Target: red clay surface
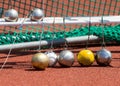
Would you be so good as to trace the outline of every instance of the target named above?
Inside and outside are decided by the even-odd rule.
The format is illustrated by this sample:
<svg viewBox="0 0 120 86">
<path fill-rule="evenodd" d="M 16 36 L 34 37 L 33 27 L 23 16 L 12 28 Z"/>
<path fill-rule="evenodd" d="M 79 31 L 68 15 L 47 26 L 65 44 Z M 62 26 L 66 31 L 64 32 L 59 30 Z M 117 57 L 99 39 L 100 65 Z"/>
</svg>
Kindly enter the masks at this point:
<svg viewBox="0 0 120 86">
<path fill-rule="evenodd" d="M 112 59 L 111 66 L 109 67 L 101 67 L 96 64 L 96 61 L 92 66 L 88 67 L 81 67 L 77 61 L 76 60 L 72 67 L 68 68 L 61 68 L 58 63 L 55 68 L 47 68 L 46 70 L 42 71 L 35 70 L 30 63 L 32 55 L 36 53 L 37 52 L 30 52 L 26 51 L 22 52 L 15 52 L 11 54 L 6 64 L 2 70 L 0 72 L 1 76 L 0 77 L 0 82 L 1 86 L 39 86 L 37 85 L 44 86 L 119 86 L 120 82 L 120 46 L 108 46 L 107 49 L 111 51 L 113 60 Z M 7 54 L 2 53 L 0 57 L 0 65 L 2 65 L 6 58 Z M 100 47 L 90 47 L 88 48 L 94 52 L 94 53 L 100 49 Z M 71 50 L 75 53 L 75 57 L 76 57 L 76 53 L 80 52 L 78 51 L 84 48 L 80 48 L 80 49 L 75 50 Z M 54 51 L 58 53 L 61 50 L 58 50 Z"/>
</svg>

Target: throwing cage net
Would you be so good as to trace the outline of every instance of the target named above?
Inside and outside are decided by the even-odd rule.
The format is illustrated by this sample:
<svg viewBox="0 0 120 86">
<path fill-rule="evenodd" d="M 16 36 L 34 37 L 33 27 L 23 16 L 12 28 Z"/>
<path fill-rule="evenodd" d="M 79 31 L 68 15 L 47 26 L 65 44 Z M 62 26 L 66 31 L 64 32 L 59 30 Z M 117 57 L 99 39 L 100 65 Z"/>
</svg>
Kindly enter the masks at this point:
<svg viewBox="0 0 120 86">
<path fill-rule="evenodd" d="M 69 38 L 72 38 L 76 41 L 77 39 L 79 42 L 79 39 L 73 37 L 81 37 L 80 41 L 81 39 L 85 41 L 84 38 L 85 36 L 90 35 L 95 36 L 94 40 L 103 38 L 102 37 L 102 28 L 104 28 L 104 37 L 106 42 L 111 42 L 120 43 L 120 27 L 119 23 L 120 5 L 120 0 L 26 0 L 1 0 L 0 3 L 0 13 L 1 21 L 0 19 L 1 24 L 0 31 L 0 43 L 1 47 L 9 46 L 11 44 L 16 44 L 32 42 L 38 41 L 43 40 L 43 45 L 49 45 L 49 43 L 45 43 L 51 40 L 57 40 L 57 42 L 56 43 L 65 38 L 69 40 Z M 25 24 L 19 29 L 20 23 L 18 18 L 18 22 L 4 22 L 4 12 L 9 9 L 10 9 L 12 8 L 18 11 L 19 17 L 25 19 L 26 16 L 35 8 L 39 8 L 43 10 L 44 14 L 43 22 L 42 23 L 30 22 L 26 22 L 22 23 Z M 89 29 L 89 22 L 90 24 L 90 32 Z M 5 50 L 2 47 L 1 50 Z M 27 45 L 23 44 L 21 44 L 25 46 Z"/>
</svg>

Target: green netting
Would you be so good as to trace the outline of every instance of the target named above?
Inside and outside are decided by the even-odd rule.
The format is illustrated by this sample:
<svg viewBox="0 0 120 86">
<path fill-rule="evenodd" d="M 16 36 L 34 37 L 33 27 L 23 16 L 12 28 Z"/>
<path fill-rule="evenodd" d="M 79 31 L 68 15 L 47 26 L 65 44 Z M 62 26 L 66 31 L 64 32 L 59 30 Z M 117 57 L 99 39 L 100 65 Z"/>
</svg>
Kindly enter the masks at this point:
<svg viewBox="0 0 120 86">
<path fill-rule="evenodd" d="M 32 41 L 39 41 L 40 37 L 40 34 L 42 33 L 38 32 L 31 32 L 29 33 L 27 29 L 24 33 L 22 32 L 21 32 L 17 34 L 17 32 L 5 34 L 5 33 L 0 34 L 0 43 L 1 45 L 6 44 L 10 44 L 14 42 L 15 39 L 15 43 L 29 42 Z M 75 37 L 88 35 L 88 31 L 89 33 L 88 28 L 90 27 L 86 26 L 86 27 L 76 28 L 72 30 L 65 32 L 65 35 L 64 32 L 65 31 L 56 32 L 48 31 L 44 32 L 42 36 L 42 40 L 53 40 L 53 37 L 52 37 L 54 33 L 54 39 L 60 39 L 65 37 L 63 36 L 66 35 L 66 37 Z M 120 25 L 117 25 L 113 26 L 104 26 L 104 32 L 105 40 L 106 42 L 110 42 L 112 41 L 118 43 L 120 43 Z M 102 32 L 103 26 L 91 26 L 90 31 L 90 35 L 95 35 L 99 37 L 100 38 L 102 38 Z"/>
<path fill-rule="evenodd" d="M 4 17 L 4 13 L 3 12 L 11 8 L 11 7 L 17 10 L 19 14 L 19 17 L 25 17 L 32 9 L 37 8 L 43 9 L 45 14 L 45 17 L 55 17 L 62 16 L 60 17 L 69 16 L 101 16 L 106 15 L 104 16 L 115 15 L 119 15 L 120 13 L 120 0 L 26 0 L 1 0 L 0 3 L 0 17 Z M 10 44 L 14 42 L 12 41 L 16 38 L 15 43 L 27 42 L 31 41 L 35 41 L 39 40 L 40 32 L 36 30 L 41 30 L 40 28 L 33 26 L 31 28 L 35 30 L 33 31 L 29 30 L 31 29 L 26 29 L 30 27 L 29 26 L 24 27 L 24 29 L 26 31 L 16 31 L 16 29 L 10 29 L 15 27 L 1 27 L 0 30 L 1 34 L 0 35 L 0 44 Z M 44 33 L 42 39 L 51 40 L 52 33 L 53 34 L 55 34 L 55 39 L 63 38 L 64 37 L 63 35 L 65 32 L 66 37 L 72 37 L 79 36 L 88 35 L 88 30 L 87 26 L 82 27 L 84 26 L 79 24 L 78 24 L 76 25 L 66 25 L 66 28 L 64 25 L 61 29 L 61 25 L 58 25 L 54 27 L 54 31 L 55 32 L 51 31 L 51 28 L 53 28 L 53 26 L 49 26 L 48 24 L 47 28 L 43 28 L 47 31 L 43 32 Z M 108 41 L 115 41 L 119 43 L 120 41 L 119 32 L 120 34 L 120 25 L 114 25 L 116 26 L 109 25 L 111 26 L 105 26 L 105 40 Z M 99 25 L 97 26 L 92 26 L 91 29 L 91 34 L 98 36 L 101 38 L 102 37 L 101 28 L 103 28 Z M 8 32 L 4 32 L 5 29 Z M 17 33 L 19 33 L 17 37 L 16 36 Z M 9 2 L 12 1 L 12 4 Z M 67 28 L 67 32 L 65 31 Z M 12 31 L 13 33 L 10 32 Z"/>
</svg>

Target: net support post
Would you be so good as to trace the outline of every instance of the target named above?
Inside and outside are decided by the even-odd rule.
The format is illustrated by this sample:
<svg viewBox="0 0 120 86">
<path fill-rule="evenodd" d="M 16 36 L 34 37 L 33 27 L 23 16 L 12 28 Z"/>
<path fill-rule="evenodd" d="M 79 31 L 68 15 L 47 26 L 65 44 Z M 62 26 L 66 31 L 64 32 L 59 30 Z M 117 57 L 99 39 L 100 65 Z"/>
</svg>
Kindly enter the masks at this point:
<svg viewBox="0 0 120 86">
<path fill-rule="evenodd" d="M 51 24 L 53 24 L 53 20 L 56 25 L 57 24 L 63 24 L 63 18 L 63 17 L 48 17 L 44 17 L 42 21 L 30 21 L 30 19 L 28 18 L 25 19 L 25 22 L 24 19 L 25 18 L 19 18 L 17 22 L 5 22 L 4 18 L 0 18 L 0 26 L 17 26 L 21 25 L 23 21 L 24 21 L 23 26 L 24 24 L 24 26 L 27 25 L 37 25 L 46 24 L 44 25 L 48 24 L 46 25 Z M 89 20 L 89 17 L 65 17 L 65 22 L 64 23 L 67 24 L 88 24 Z M 120 16 L 103 16 L 103 23 L 120 23 Z M 91 22 L 92 24 L 96 24 L 101 23 L 101 16 L 94 16 L 92 17 L 91 18 Z M 55 18 L 55 22 L 54 19 L 54 18 Z"/>
<path fill-rule="evenodd" d="M 22 49 L 31 48 L 35 48 L 39 46 L 40 45 L 40 41 L 35 41 L 31 42 L 27 42 L 14 44 L 2 45 L 0 45 L 0 52 L 5 51 L 9 51 L 10 49 L 15 50 Z M 72 43 L 83 42 L 87 41 L 88 37 L 89 36 L 81 36 L 79 37 L 74 37 L 63 39 L 58 39 L 54 40 L 54 44 L 56 45 L 58 44 L 61 45 L 59 44 L 64 44 L 65 40 L 66 40 L 67 43 Z M 46 46 L 50 45 L 51 41 L 43 40 L 41 42 L 41 46 Z M 91 35 L 90 36 L 90 41 L 94 41 L 99 39 L 97 36 Z"/>
</svg>

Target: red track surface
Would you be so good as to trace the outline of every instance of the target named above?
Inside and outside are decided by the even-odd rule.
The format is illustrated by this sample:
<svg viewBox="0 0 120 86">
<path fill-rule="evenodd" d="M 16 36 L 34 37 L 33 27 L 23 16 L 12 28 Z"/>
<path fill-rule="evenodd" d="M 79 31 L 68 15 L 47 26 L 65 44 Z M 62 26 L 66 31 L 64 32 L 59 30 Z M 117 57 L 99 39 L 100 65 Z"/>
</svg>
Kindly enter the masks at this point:
<svg viewBox="0 0 120 86">
<path fill-rule="evenodd" d="M 38 71 L 33 69 L 35 68 L 32 68 L 30 61 L 33 54 L 35 54 L 35 52 L 15 52 L 12 54 L 10 56 L 5 66 L 0 72 L 1 76 L 0 77 L 0 82 L 1 86 L 38 86 L 119 86 L 120 82 L 120 47 L 118 46 L 112 46 L 106 48 L 111 51 L 113 56 L 113 59 L 111 63 L 111 67 L 101 67 L 96 64 L 96 61 L 92 66 L 88 67 L 81 67 L 76 60 L 74 64 L 72 67 L 68 68 L 61 68 L 58 63 L 55 68 L 47 68 L 47 69 L 43 71 Z M 8 54 L 1 54 L 0 59 L 0 65 L 2 65 L 7 55 Z M 90 47 L 92 48 L 88 48 L 94 52 L 94 53 L 100 49 L 100 47 Z M 77 54 L 79 50 L 74 50 L 74 52 L 76 57 L 76 52 Z M 82 49 L 81 47 L 80 51 Z"/>
</svg>

